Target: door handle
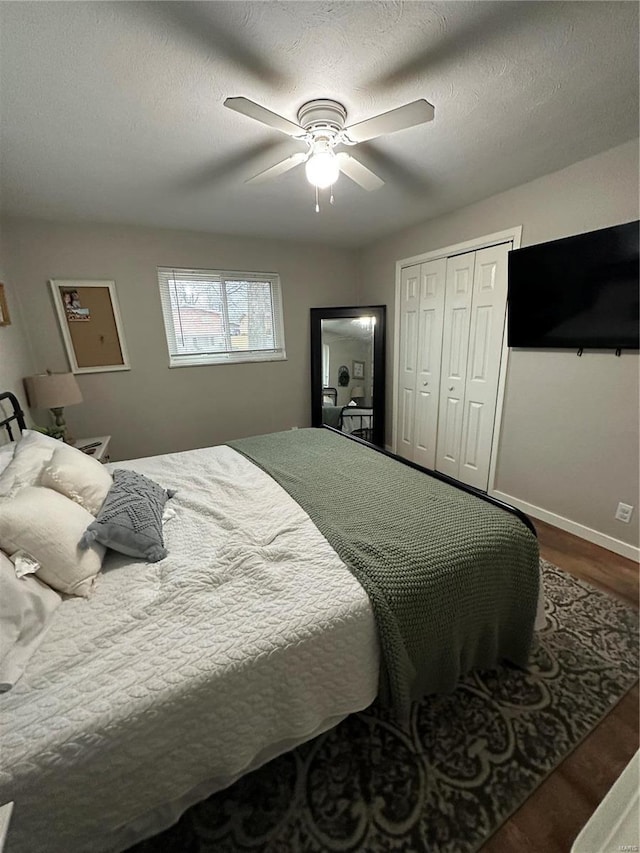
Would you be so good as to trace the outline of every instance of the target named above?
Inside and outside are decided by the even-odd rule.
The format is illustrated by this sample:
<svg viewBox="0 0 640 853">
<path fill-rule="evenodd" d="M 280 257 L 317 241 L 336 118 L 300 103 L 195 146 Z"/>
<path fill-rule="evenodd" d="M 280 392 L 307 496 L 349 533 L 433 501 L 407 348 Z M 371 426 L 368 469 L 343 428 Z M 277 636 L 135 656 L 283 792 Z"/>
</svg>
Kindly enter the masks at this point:
<svg viewBox="0 0 640 853">
<path fill-rule="evenodd" d="M 428 381 L 424 381 L 426 382 L 423 382 L 423 386 L 428 386 L 429 382 L 428 384 Z"/>
<path fill-rule="evenodd" d="M 454 390 L 454 386 L 450 386 L 449 389 L 450 392 L 453 392 Z"/>
</svg>

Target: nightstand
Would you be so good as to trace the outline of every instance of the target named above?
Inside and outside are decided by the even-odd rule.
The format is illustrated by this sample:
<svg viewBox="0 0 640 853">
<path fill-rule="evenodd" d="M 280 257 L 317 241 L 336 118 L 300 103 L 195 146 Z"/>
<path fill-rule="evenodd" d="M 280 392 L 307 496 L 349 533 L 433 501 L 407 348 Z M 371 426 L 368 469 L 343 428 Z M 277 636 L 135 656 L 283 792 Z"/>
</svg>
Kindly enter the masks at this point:
<svg viewBox="0 0 640 853">
<path fill-rule="evenodd" d="M 73 446 L 103 463 L 109 462 L 109 445 L 111 436 L 103 436 L 75 439 Z"/>
</svg>

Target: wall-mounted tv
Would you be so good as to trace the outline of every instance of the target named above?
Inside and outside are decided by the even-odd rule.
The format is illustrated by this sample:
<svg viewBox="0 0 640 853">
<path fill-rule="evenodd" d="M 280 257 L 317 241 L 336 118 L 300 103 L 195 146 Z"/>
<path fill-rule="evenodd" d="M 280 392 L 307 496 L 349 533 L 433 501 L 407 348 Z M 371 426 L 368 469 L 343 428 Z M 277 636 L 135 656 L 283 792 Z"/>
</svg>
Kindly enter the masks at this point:
<svg viewBox="0 0 640 853">
<path fill-rule="evenodd" d="M 639 221 L 629 223 L 515 250 L 509 253 L 508 278 L 508 343 L 511 347 L 534 348 L 589 348 L 640 349 Z"/>
</svg>

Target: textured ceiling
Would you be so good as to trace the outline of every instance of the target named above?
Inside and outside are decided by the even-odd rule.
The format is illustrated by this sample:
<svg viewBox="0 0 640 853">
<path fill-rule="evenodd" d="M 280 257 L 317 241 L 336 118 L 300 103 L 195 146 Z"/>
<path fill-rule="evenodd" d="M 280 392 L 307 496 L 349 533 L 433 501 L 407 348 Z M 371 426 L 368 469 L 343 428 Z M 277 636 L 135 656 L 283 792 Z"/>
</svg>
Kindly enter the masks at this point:
<svg viewBox="0 0 640 853">
<path fill-rule="evenodd" d="M 313 240 L 358 246 L 402 227 L 459 207 L 565 166 L 638 135 L 638 6 L 637 2 L 236 2 L 36 2 L 0 3 L 0 132 L 2 208 L 5 213 L 58 219 L 112 222 Z M 435 107 L 435 121 L 360 145 L 352 151 L 387 182 L 370 194 L 342 176 L 335 187 L 335 205 L 314 213 L 313 192 L 300 167 L 266 185 L 244 185 L 245 179 L 302 148 L 294 140 L 223 107 L 225 97 L 243 95 L 293 120 L 302 102 L 324 96 L 344 103 L 350 125 L 418 98 L 427 98 Z"/>
</svg>

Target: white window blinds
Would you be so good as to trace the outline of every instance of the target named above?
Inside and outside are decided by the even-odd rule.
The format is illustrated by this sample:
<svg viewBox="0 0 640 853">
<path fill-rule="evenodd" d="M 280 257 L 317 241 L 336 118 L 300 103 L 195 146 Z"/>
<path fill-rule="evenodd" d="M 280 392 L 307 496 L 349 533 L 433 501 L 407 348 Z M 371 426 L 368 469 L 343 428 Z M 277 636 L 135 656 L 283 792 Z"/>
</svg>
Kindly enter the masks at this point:
<svg viewBox="0 0 640 853">
<path fill-rule="evenodd" d="M 285 358 L 281 289 L 278 275 L 270 273 L 234 272 L 215 270 L 194 270 L 162 267 L 157 270 L 165 328 L 171 367 L 204 364 L 250 361 L 281 360 Z"/>
</svg>

